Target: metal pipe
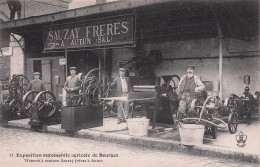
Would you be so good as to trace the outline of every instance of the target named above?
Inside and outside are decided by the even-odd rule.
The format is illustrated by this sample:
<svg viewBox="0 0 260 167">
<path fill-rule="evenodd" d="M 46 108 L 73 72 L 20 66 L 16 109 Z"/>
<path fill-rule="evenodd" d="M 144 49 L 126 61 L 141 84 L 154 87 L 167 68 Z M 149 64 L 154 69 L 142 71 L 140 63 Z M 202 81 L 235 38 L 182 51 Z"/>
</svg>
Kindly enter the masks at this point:
<svg viewBox="0 0 260 167">
<path fill-rule="evenodd" d="M 102 58 L 101 51 L 103 50 L 99 50 L 99 69 L 101 70 L 102 68 Z M 101 71 L 100 71 L 99 72 L 99 84 L 101 81 Z"/>
<path fill-rule="evenodd" d="M 183 60 L 190 59 L 188 60 L 193 59 L 201 59 L 199 60 L 206 59 L 218 59 L 219 57 L 220 56 L 215 56 L 213 57 L 195 57 L 179 58 L 163 58 L 163 60 L 168 61 L 181 60 Z M 238 56 L 222 56 L 222 58 L 228 58 L 226 59 L 235 58 L 241 58 L 239 59 L 247 58 L 256 57 L 260 57 L 260 55 L 249 55 L 245 56 L 242 55 Z"/>
<path fill-rule="evenodd" d="M 103 83 L 108 82 L 104 79 L 107 79 L 105 78 L 106 74 L 106 53 L 107 51 L 104 47 L 103 52 L 103 67 L 104 65 L 103 69 L 104 73 L 102 80 L 103 80 Z M 105 88 L 106 85 L 104 84 L 103 88 Z"/>
<path fill-rule="evenodd" d="M 67 79 L 68 74 L 67 69 L 67 64 L 68 66 L 67 62 L 68 64 L 67 60 L 68 62 L 67 57 L 67 48 L 65 48 L 65 57 L 66 61 L 65 68 L 65 74 Z"/>
<path fill-rule="evenodd" d="M 222 95 L 223 97 L 223 84 L 222 86 L 223 82 L 223 56 L 222 51 L 223 45 L 222 47 L 223 43 L 222 41 L 223 39 L 223 34 L 221 28 L 220 23 L 218 19 L 217 14 L 215 10 L 211 4 L 209 4 L 209 8 L 211 9 L 213 16 L 215 20 L 218 33 L 219 43 L 219 97 L 221 101 L 223 99 Z"/>
<path fill-rule="evenodd" d="M 223 44 L 222 39 L 223 37 L 220 33 L 219 38 L 220 42 L 219 51 L 219 97 L 222 102 L 223 98 L 223 58 L 222 49 L 223 45 L 222 47 Z"/>
<path fill-rule="evenodd" d="M 221 122 L 221 124 L 217 124 L 211 121 L 205 119 L 201 119 L 199 120 L 199 118 L 183 118 L 185 119 L 181 119 L 185 121 L 186 120 L 195 120 L 202 121 L 210 124 L 219 128 L 223 129 L 227 128 L 227 124 L 222 120 L 217 118 L 213 118 L 211 119 L 216 120 Z"/>
</svg>

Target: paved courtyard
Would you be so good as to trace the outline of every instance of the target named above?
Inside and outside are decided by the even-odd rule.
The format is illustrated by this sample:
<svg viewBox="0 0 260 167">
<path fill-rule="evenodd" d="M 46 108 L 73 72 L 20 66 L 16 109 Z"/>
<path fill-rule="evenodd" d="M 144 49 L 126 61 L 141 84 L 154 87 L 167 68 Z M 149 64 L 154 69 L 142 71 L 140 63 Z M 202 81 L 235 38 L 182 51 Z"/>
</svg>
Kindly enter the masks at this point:
<svg viewBox="0 0 260 167">
<path fill-rule="evenodd" d="M 104 166 L 123 167 L 131 166 L 153 167 L 157 166 L 164 167 L 182 167 L 186 166 L 193 167 L 199 167 L 203 166 L 208 167 L 219 167 L 223 166 L 236 167 L 255 167 L 259 165 L 255 164 L 231 160 L 188 155 L 182 153 L 145 149 L 132 146 L 127 146 L 110 143 L 99 142 L 86 139 L 35 132 L 25 130 L 0 127 L 0 143 L 1 147 L 0 158 L 0 167 L 29 167 L 42 166 L 47 167 L 67 166 L 71 167 L 78 166 L 86 167 L 90 166 Z M 58 157 L 51 157 L 53 156 L 60 156 Z"/>
</svg>

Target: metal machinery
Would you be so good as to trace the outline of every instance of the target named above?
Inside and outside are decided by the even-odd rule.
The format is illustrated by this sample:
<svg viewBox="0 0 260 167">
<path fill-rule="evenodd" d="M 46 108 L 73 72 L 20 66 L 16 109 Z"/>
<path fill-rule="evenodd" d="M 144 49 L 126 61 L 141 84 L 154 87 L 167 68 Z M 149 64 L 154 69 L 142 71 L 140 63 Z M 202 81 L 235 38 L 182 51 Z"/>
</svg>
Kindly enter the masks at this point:
<svg viewBox="0 0 260 167">
<path fill-rule="evenodd" d="M 136 102 L 135 105 L 142 105 L 142 108 L 147 111 L 146 115 L 148 119 L 149 119 L 153 122 L 168 124 L 173 124 L 173 117 L 172 115 L 177 113 L 178 105 L 179 103 L 178 96 L 175 91 L 178 87 L 178 83 L 180 79 L 179 76 L 175 75 L 163 75 L 165 76 L 158 77 L 157 80 L 157 86 L 152 87 L 151 85 L 134 86 L 133 89 L 134 95 L 135 93 L 135 98 L 144 97 L 147 93 L 147 97 L 154 94 L 151 92 L 155 92 L 156 99 L 155 104 L 153 100 L 153 102 L 146 101 L 142 102 Z"/>
<path fill-rule="evenodd" d="M 28 116 L 28 115 L 22 108 L 22 99 L 27 89 L 27 87 L 29 83 L 29 81 L 27 77 L 23 75 L 13 75 L 12 79 L 9 82 L 8 88 L 9 94 L 9 96 L 4 100 L 2 105 L 1 106 L 1 115 L 5 121 L 6 119 L 7 121 L 16 119 L 27 118 Z"/>
<path fill-rule="evenodd" d="M 224 103 L 225 109 L 229 112 L 233 112 L 237 113 L 239 121 L 240 119 L 241 121 L 244 117 L 245 115 L 247 118 L 248 124 L 251 124 L 251 114 L 254 112 L 258 112 L 259 110 L 259 102 L 260 96 L 259 91 L 257 91 L 255 92 L 256 98 L 249 92 L 250 78 L 250 76 L 249 75 L 245 75 L 244 77 L 243 75 L 244 80 L 244 84 L 246 85 L 243 95 L 241 96 L 240 97 L 235 94 L 230 94 L 228 98 L 225 99 Z"/>
<path fill-rule="evenodd" d="M 234 94 L 232 94 L 227 98 L 225 99 L 224 103 L 225 109 L 229 112 L 235 112 L 237 115 L 239 120 L 241 120 L 246 116 L 248 121 L 251 122 L 251 116 L 252 112 L 257 111 L 258 111 L 258 100 L 256 99 L 249 93 L 250 94 L 246 94 L 240 97 Z"/>
<path fill-rule="evenodd" d="M 169 124 L 173 124 L 174 123 L 173 116 L 177 114 L 177 110 L 179 105 L 178 94 L 177 96 L 176 89 L 178 88 L 178 84 L 180 80 L 180 77 L 177 75 L 163 75 L 161 77 L 163 81 L 159 88 L 160 88 L 158 92 L 159 94 L 158 98 L 159 104 L 158 114 L 156 122 Z"/>
<path fill-rule="evenodd" d="M 72 134 L 76 131 L 82 129 L 96 127 L 103 125 L 103 102 L 105 101 L 100 98 L 107 97 L 109 89 L 109 84 L 107 75 L 105 75 L 104 71 L 98 68 L 95 68 L 88 72 L 86 76 L 82 75 L 81 78 L 82 78 L 81 91 L 79 95 L 79 100 L 77 106 L 70 106 L 62 107 L 61 122 L 61 128 L 66 130 L 68 134 Z"/>
<path fill-rule="evenodd" d="M 217 128 L 225 129 L 227 126 L 231 134 L 233 134 L 237 132 L 238 121 L 238 117 L 236 112 L 230 111 L 225 110 L 221 101 L 218 97 L 212 96 L 208 96 L 204 102 L 200 101 L 202 100 L 194 99 L 191 103 L 191 111 L 193 115 L 193 117 L 189 118 L 184 118 L 182 121 L 190 123 L 200 123 L 205 125 L 206 126 L 205 131 L 206 136 L 207 134 L 212 135 L 213 139 L 216 139 L 216 132 Z"/>
<path fill-rule="evenodd" d="M 55 96 L 52 92 L 46 91 L 39 92 L 35 91 L 28 91 L 24 96 L 22 100 L 22 108 L 23 110 L 30 118 L 29 124 L 31 125 L 31 128 L 40 129 L 44 125 L 46 125 L 59 124 L 61 119 L 60 113 L 62 105 L 62 102 L 58 99 Z"/>
</svg>

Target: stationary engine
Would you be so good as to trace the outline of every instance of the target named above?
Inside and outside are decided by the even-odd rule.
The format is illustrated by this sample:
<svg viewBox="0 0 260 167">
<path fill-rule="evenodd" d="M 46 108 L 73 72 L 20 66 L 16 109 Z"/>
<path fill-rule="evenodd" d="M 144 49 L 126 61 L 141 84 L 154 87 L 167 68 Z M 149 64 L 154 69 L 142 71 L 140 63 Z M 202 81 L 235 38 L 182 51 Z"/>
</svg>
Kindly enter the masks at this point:
<svg viewBox="0 0 260 167">
<path fill-rule="evenodd" d="M 8 88 L 9 94 L 9 96 L 4 100 L 2 105 L 1 106 L 1 115 L 3 120 L 8 120 L 6 121 L 12 120 L 26 118 L 28 117 L 28 114 L 22 110 L 22 99 L 27 89 L 27 87 L 29 83 L 29 81 L 27 77 L 23 75 L 13 75 L 12 79 L 9 82 Z"/>
<path fill-rule="evenodd" d="M 30 117 L 30 119 L 29 124 L 30 124 L 32 128 L 36 128 L 38 129 L 42 128 L 43 125 L 48 125 L 59 124 L 61 119 L 61 112 L 62 102 L 58 99 L 55 96 L 52 92 L 46 91 L 39 92 L 39 93 L 35 91 L 31 91 L 26 93 L 26 94 L 23 98 L 22 105 L 23 109 Z"/>
<path fill-rule="evenodd" d="M 79 100 L 77 106 L 70 106 L 62 107 L 61 118 L 61 128 L 64 129 L 68 133 L 72 135 L 76 131 L 82 129 L 96 127 L 103 125 L 103 102 L 105 101 L 100 98 L 107 97 L 109 89 L 109 84 L 107 75 L 105 75 L 104 71 L 98 68 L 95 68 L 88 72 L 84 77 L 84 73 L 82 77 L 81 91 L 79 95 Z"/>
</svg>

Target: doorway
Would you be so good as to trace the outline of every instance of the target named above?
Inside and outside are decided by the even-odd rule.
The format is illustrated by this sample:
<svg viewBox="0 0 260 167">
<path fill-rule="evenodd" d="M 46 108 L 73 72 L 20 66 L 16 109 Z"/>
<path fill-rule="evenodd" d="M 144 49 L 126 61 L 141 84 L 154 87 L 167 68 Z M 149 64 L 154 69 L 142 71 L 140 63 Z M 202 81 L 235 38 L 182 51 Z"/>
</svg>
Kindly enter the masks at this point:
<svg viewBox="0 0 260 167">
<path fill-rule="evenodd" d="M 65 81 L 65 66 L 61 65 L 59 65 L 59 59 L 65 57 L 56 56 L 58 57 L 47 57 L 35 58 L 31 58 L 27 59 L 27 66 L 26 75 L 30 81 L 31 80 L 33 79 L 33 72 L 40 72 L 41 74 L 41 79 L 43 82 L 46 89 L 47 90 L 51 91 L 55 96 L 59 96 L 56 98 L 62 99 L 62 91 Z M 58 90 L 54 82 L 54 81 L 55 76 L 59 76 L 60 80 L 60 84 L 58 86 Z"/>
<path fill-rule="evenodd" d="M 98 68 L 99 66 L 99 56 L 95 53 L 93 51 L 89 51 L 88 50 L 84 51 L 72 51 L 68 52 L 67 61 L 67 69 L 69 69 L 69 67 L 76 67 L 77 69 L 77 73 L 81 73 L 86 74 L 91 70 L 94 68 Z M 69 71 L 67 72 L 68 76 L 70 75 Z"/>
</svg>

